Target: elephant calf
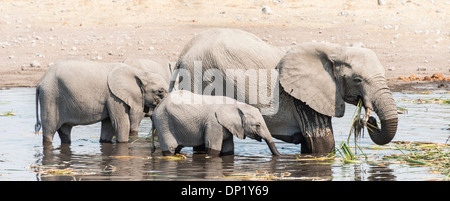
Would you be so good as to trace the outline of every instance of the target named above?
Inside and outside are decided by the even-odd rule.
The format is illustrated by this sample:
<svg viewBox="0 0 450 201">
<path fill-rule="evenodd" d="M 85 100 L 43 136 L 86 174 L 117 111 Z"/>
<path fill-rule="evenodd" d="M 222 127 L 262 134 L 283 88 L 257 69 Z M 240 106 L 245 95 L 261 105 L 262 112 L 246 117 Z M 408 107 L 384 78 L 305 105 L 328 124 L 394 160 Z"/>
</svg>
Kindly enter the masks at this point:
<svg viewBox="0 0 450 201">
<path fill-rule="evenodd" d="M 58 62 L 47 71 L 36 88 L 36 113 L 37 121 L 35 128 L 36 133 L 41 129 L 41 123 L 38 116 L 38 103 L 40 103 L 44 146 L 52 144 L 54 133 L 58 132 L 62 143 L 70 143 L 71 130 L 73 126 L 93 124 L 101 121 L 101 142 L 111 142 L 115 134 L 117 142 L 128 142 L 129 135 L 137 135 L 139 123 L 150 109 L 154 109 L 159 102 L 167 95 L 168 84 L 161 75 L 142 70 L 122 63 L 105 63 L 76 59 L 67 59 Z"/>
<path fill-rule="evenodd" d="M 275 145 L 271 135 L 259 110 L 254 107 L 223 96 L 210 96 L 194 94 L 188 91 L 182 90 L 173 92 L 156 107 L 153 114 L 153 124 L 158 134 L 161 149 L 164 156 L 175 154 L 180 151 L 182 147 L 194 147 L 204 145 L 208 156 L 215 157 L 222 155 L 234 155 L 234 150 L 233 135 L 243 140 L 246 136 L 259 141 L 264 139 L 273 155 L 280 155 Z"/>
</svg>

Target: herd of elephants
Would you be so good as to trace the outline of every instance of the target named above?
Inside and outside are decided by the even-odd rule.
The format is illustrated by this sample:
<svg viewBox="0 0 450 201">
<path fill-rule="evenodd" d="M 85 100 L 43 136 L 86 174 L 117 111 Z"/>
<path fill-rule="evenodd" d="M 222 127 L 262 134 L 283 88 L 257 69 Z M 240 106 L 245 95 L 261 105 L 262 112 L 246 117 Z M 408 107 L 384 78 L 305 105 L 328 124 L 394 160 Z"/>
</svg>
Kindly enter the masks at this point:
<svg viewBox="0 0 450 201">
<path fill-rule="evenodd" d="M 367 131 L 373 143 L 382 145 L 390 142 L 396 134 L 398 121 L 396 104 L 386 82 L 384 68 L 373 51 L 365 48 L 340 46 L 336 44 L 309 42 L 287 47 L 279 47 L 269 44 L 251 33 L 236 29 L 222 29 L 214 28 L 196 34 L 185 46 L 181 52 L 175 66 L 158 63 L 148 59 L 130 59 L 116 63 L 109 63 L 70 58 L 59 61 L 49 68 L 36 88 L 36 133 L 42 128 L 44 146 L 52 145 L 54 135 L 57 131 L 62 143 L 71 143 L 71 127 L 101 122 L 100 142 L 127 143 L 130 136 L 137 136 L 140 122 L 145 117 L 152 118 L 152 134 L 158 136 L 161 151 L 164 156 L 179 153 L 183 147 L 194 147 L 194 153 L 205 151 L 208 157 L 214 157 L 234 154 L 233 137 L 241 139 L 247 137 L 260 141 L 264 139 L 273 155 L 280 155 L 274 143 L 275 138 L 287 143 L 301 144 L 301 153 L 332 153 L 335 147 L 331 117 L 343 117 L 346 103 L 357 105 L 360 101 L 366 112 L 365 120 L 375 127 Z M 378 116 L 379 122 L 369 114 L 373 110 Z M 153 142 L 152 153 L 156 150 Z"/>
</svg>

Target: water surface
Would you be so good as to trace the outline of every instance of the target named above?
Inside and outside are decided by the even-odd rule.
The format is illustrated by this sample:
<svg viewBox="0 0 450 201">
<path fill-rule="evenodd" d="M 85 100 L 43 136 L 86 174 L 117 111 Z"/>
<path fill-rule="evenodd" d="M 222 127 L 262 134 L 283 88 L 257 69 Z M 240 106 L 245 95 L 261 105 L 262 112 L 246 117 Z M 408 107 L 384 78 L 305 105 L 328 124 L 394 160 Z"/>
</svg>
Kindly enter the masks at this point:
<svg viewBox="0 0 450 201">
<path fill-rule="evenodd" d="M 144 119 L 140 127 L 139 134 L 141 138 L 131 143 L 121 144 L 99 144 L 100 124 L 73 127 L 71 145 L 60 144 L 58 134 L 54 138 L 53 148 L 45 150 L 42 144 L 42 135 L 34 134 L 35 114 L 35 88 L 13 88 L 0 91 L 0 115 L 10 112 L 14 116 L 0 116 L 0 175 L 0 180 L 188 180 L 333 180 L 341 181 L 346 180 L 419 180 L 442 179 L 444 175 L 434 173 L 431 168 L 391 162 L 383 160 L 383 156 L 399 152 L 393 149 L 370 149 L 373 145 L 367 133 L 357 141 L 364 153 L 371 156 L 369 161 L 360 158 L 361 163 L 355 164 L 344 163 L 339 160 L 301 160 L 314 158 L 309 155 L 299 155 L 300 146 L 286 143 L 277 140 L 276 144 L 283 157 L 272 157 L 265 143 L 247 139 L 243 140 L 235 139 L 235 155 L 225 157 L 210 159 L 201 154 L 194 155 L 191 148 L 184 148 L 182 152 L 186 157 L 185 159 L 171 158 L 162 158 L 159 149 L 151 157 L 149 141 L 145 139 L 151 127 L 151 120 Z M 399 126 L 395 141 L 415 141 L 439 143 L 446 143 L 450 133 L 450 104 L 436 104 L 426 100 L 419 104 L 417 100 L 450 99 L 449 92 L 437 92 L 429 94 L 417 94 L 393 93 L 397 106 L 408 109 L 407 113 L 399 115 Z M 342 142 L 347 140 L 351 120 L 355 107 L 347 104 L 345 116 L 341 118 L 333 118 L 333 127 L 337 146 Z"/>
</svg>

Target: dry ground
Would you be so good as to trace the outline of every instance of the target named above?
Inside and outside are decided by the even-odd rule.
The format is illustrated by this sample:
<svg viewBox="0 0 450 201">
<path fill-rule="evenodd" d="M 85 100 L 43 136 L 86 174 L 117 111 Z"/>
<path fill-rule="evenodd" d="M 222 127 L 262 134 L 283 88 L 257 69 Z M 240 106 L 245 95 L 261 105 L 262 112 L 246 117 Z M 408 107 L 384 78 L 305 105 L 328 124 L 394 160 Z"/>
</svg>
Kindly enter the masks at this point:
<svg viewBox="0 0 450 201">
<path fill-rule="evenodd" d="M 272 44 L 282 46 L 312 41 L 325 41 L 345 45 L 356 45 L 369 48 L 375 51 L 386 69 L 386 76 L 390 81 L 390 86 L 402 85 L 403 81 L 396 81 L 397 76 L 407 76 L 414 74 L 420 77 L 440 73 L 446 77 L 450 77 L 450 0 L 384 0 L 385 5 L 378 5 L 377 0 L 343 0 L 339 1 L 311 0 L 294 1 L 286 0 L 233 0 L 229 1 L 171 0 L 158 1 L 152 0 L 74 0 L 68 1 L 46 0 L 37 1 L 25 0 L 1 0 L 0 5 L 0 87 L 12 87 L 35 86 L 49 65 L 60 59 L 72 56 L 107 62 L 119 62 L 128 57 L 145 57 L 154 59 L 176 61 L 178 54 L 186 43 L 197 33 L 212 27 L 225 27 L 242 29 L 255 34 Z M 444 84 L 444 89 L 448 89 L 448 82 L 429 83 L 433 87 Z M 263 5 L 269 6 L 272 13 L 268 14 L 262 12 Z"/>
</svg>

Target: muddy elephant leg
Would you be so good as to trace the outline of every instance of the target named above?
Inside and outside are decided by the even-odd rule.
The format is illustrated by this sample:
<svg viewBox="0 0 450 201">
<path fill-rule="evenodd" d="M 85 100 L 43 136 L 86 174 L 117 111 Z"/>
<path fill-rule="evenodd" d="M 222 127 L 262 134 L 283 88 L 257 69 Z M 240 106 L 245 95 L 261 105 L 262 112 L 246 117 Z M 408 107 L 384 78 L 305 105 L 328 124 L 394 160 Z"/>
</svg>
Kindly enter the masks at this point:
<svg viewBox="0 0 450 201">
<path fill-rule="evenodd" d="M 70 144 L 71 142 L 71 134 L 72 126 L 66 125 L 68 124 L 63 124 L 57 131 L 61 140 L 61 143 L 65 143 Z"/>
<path fill-rule="evenodd" d="M 326 128 L 322 128 L 324 129 L 316 130 L 314 134 L 310 134 L 310 132 L 306 132 L 306 136 L 304 138 L 303 142 L 301 142 L 301 153 L 303 154 L 328 153 L 332 153 L 335 149 L 335 143 L 333 134 L 330 129 Z"/>
<path fill-rule="evenodd" d="M 54 134 L 57 132 L 55 126 L 50 125 L 46 125 L 46 123 L 44 123 L 42 127 L 43 135 L 43 144 L 46 145 L 52 145 L 53 137 L 54 139 Z"/>
<path fill-rule="evenodd" d="M 299 126 L 302 131 L 303 137 L 299 138 L 301 145 L 301 153 L 309 154 L 320 153 L 330 153 L 334 152 L 335 147 L 334 134 L 333 136 L 331 117 L 321 114 L 315 111 L 308 106 L 304 103 L 300 101 L 296 100 L 296 106 L 297 112 L 299 116 L 297 116 Z"/>
</svg>

